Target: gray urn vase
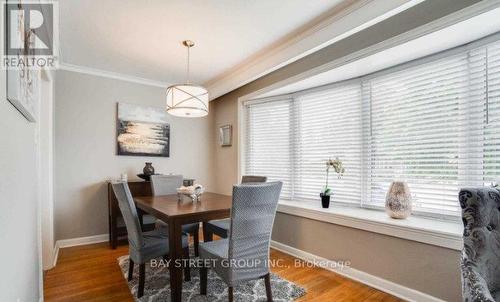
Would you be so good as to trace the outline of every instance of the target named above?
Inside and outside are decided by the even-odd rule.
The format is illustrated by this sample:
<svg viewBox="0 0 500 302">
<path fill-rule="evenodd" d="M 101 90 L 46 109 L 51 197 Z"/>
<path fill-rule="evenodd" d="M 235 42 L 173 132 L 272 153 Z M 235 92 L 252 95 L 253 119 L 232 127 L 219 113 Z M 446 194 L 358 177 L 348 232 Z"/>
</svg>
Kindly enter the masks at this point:
<svg viewBox="0 0 500 302">
<path fill-rule="evenodd" d="M 385 202 L 386 213 L 391 217 L 397 219 L 404 219 L 408 217 L 411 213 L 412 209 L 412 199 L 410 191 L 408 186 L 406 182 L 398 181 L 393 181 L 390 186 L 386 196 L 386 204 Z"/>
<path fill-rule="evenodd" d="M 143 170 L 144 175 L 149 176 L 150 176 L 155 174 L 155 171 L 154 167 L 153 167 L 151 162 L 146 162 L 144 167 Z"/>
</svg>

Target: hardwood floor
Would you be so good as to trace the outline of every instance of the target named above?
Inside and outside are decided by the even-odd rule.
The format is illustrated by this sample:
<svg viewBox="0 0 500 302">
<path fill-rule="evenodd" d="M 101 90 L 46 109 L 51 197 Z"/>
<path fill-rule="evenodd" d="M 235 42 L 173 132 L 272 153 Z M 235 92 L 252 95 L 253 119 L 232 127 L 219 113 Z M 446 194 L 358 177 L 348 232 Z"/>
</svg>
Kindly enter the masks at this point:
<svg viewBox="0 0 500 302">
<path fill-rule="evenodd" d="M 45 301 L 134 301 L 125 279 L 122 275 L 117 262 L 117 257 L 128 254 L 128 247 L 124 245 L 120 246 L 115 250 L 110 249 L 107 243 L 89 245 L 60 249 L 57 266 L 51 270 L 46 272 L 44 280 L 44 289 Z M 284 278 L 302 286 L 307 289 L 307 294 L 297 301 L 364 301 L 368 302 L 383 301 L 389 302 L 402 300 L 362 284 L 343 277 L 332 272 L 316 267 L 294 267 L 295 258 L 275 250 L 271 250 L 271 259 L 282 259 L 280 268 L 274 268 L 273 271 Z"/>
</svg>

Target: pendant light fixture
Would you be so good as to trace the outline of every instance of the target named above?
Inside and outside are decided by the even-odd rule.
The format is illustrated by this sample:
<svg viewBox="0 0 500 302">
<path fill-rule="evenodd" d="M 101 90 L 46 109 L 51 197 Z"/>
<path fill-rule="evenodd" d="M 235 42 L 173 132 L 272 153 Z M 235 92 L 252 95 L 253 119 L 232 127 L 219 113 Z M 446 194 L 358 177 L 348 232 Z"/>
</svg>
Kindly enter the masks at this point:
<svg viewBox="0 0 500 302">
<path fill-rule="evenodd" d="M 208 115 L 208 107 L 209 97 L 208 92 L 204 87 L 190 83 L 190 48 L 194 46 L 194 41 L 186 40 L 181 43 L 187 48 L 187 78 L 186 83 L 173 85 L 167 88 L 166 95 L 166 109 L 169 114 L 182 117 L 202 117 Z"/>
</svg>

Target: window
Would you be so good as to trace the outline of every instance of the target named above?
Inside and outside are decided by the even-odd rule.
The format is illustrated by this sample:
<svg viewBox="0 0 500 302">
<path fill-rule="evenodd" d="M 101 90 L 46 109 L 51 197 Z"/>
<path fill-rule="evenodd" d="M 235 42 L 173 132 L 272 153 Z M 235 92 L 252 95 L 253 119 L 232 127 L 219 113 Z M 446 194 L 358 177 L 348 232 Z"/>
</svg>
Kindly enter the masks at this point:
<svg viewBox="0 0 500 302">
<path fill-rule="evenodd" d="M 311 199 L 318 198 L 320 190 L 325 186 L 325 161 L 329 158 L 340 157 L 348 172 L 340 179 L 332 172 L 329 184 L 334 192 L 332 200 L 338 202 L 359 203 L 360 199 L 362 146 L 361 103 L 360 105 L 361 89 L 359 83 L 353 83 L 297 96 L 294 103 L 297 111 L 294 131 L 296 135 L 294 149 L 295 153 L 294 178 L 294 199 Z"/>
<path fill-rule="evenodd" d="M 468 52 L 375 78 L 367 82 L 370 90 L 371 110 L 371 134 L 369 142 L 370 152 L 367 169 L 369 182 L 366 203 L 372 205 L 383 205 L 388 186 L 393 178 L 402 178 L 408 182 L 413 196 L 413 205 L 416 211 L 458 214 L 457 194 L 460 187 L 483 185 L 482 172 L 482 162 L 480 144 L 482 127 L 484 122 L 485 91 L 484 78 L 484 51 Z"/>
<path fill-rule="evenodd" d="M 283 181 L 283 185 L 281 198 L 292 199 L 292 158 L 291 154 L 292 150 L 290 143 L 292 134 L 291 127 L 291 113 L 292 103 L 291 99 L 284 98 L 276 101 L 260 103 L 249 107 L 246 111 L 248 124 L 246 128 L 247 132 L 246 136 L 247 140 L 246 157 L 246 174 L 267 176 L 269 181 L 278 180 Z"/>
<path fill-rule="evenodd" d="M 250 101 L 245 104 L 247 115 L 247 137 L 245 153 L 245 173 L 267 175 L 272 180 L 281 180 L 286 183 L 282 198 L 293 200 L 317 199 L 325 181 L 325 160 L 338 157 L 344 162 L 346 173 L 340 180 L 331 175 L 330 184 L 334 191 L 333 201 L 377 208 L 383 207 L 387 190 L 391 181 L 398 178 L 407 181 L 413 196 L 414 211 L 421 214 L 458 216 L 460 212 L 457 195 L 461 187 L 487 185 L 500 180 L 500 41 L 489 44 L 481 42 L 412 62 L 357 79 L 265 100 Z"/>
<path fill-rule="evenodd" d="M 484 130 L 483 145 L 482 143 L 484 154 L 484 177 L 485 182 L 500 182 L 500 43 L 496 43 L 487 48 L 487 104 L 487 122 Z"/>
</svg>

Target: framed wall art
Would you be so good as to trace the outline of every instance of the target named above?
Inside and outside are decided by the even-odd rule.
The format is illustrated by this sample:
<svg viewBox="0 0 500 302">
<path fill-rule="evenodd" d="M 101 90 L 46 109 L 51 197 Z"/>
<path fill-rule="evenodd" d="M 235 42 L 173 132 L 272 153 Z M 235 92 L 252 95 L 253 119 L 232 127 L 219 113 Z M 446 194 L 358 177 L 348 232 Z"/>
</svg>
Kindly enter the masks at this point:
<svg viewBox="0 0 500 302">
<path fill-rule="evenodd" d="M 170 143 L 170 125 L 167 121 L 166 113 L 164 108 L 150 107 L 132 104 L 118 103 L 117 136 L 117 155 L 144 156 L 169 157 Z"/>
<path fill-rule="evenodd" d="M 7 14 L 5 21 L 7 49 L 10 49 L 10 43 L 14 43 L 25 46 L 22 48 L 15 49 L 15 54 L 8 54 L 16 56 L 19 63 L 17 67 L 12 67 L 6 70 L 7 88 L 7 100 L 28 120 L 35 123 L 38 113 L 39 90 L 40 73 L 38 69 L 29 67 L 28 59 L 34 56 L 34 52 L 36 39 L 35 35 L 33 31 L 25 27 L 25 18 L 23 10 L 19 10 L 19 14 Z M 14 4 L 20 9 L 23 7 L 22 2 Z"/>
<path fill-rule="evenodd" d="M 228 124 L 229 125 L 224 125 L 219 128 L 219 138 L 220 146 L 232 146 L 232 125 Z"/>
</svg>

